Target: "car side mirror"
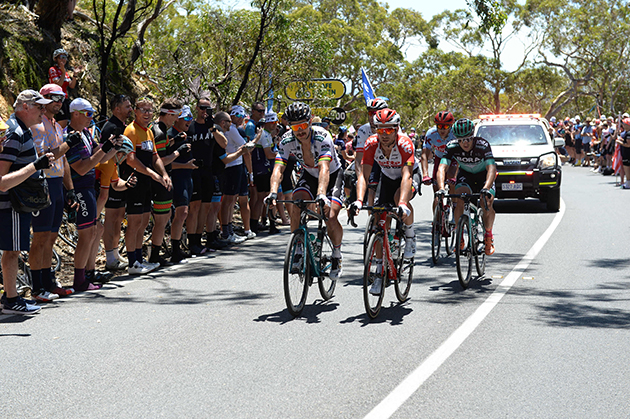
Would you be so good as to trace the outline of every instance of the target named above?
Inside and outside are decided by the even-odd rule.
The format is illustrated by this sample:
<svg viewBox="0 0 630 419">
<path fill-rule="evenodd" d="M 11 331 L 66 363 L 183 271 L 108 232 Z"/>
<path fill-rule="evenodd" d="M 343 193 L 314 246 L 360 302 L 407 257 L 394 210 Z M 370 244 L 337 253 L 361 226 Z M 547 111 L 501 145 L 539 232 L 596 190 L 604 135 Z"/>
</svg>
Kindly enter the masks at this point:
<svg viewBox="0 0 630 419">
<path fill-rule="evenodd" d="M 557 148 L 564 147 L 565 145 L 565 140 L 562 138 L 554 138 L 554 147 Z"/>
</svg>

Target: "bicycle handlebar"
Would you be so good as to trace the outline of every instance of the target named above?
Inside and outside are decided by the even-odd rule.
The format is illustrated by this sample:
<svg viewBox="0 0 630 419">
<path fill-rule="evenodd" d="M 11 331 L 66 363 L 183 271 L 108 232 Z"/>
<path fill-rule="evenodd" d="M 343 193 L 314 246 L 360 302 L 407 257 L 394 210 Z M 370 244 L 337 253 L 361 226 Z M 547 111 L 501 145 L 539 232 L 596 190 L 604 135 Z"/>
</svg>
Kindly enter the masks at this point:
<svg viewBox="0 0 630 419">
<path fill-rule="evenodd" d="M 459 194 L 447 194 L 443 195 L 446 197 L 453 198 L 458 198 L 463 200 L 466 202 L 470 202 L 474 199 L 479 199 L 483 197 L 484 198 L 482 201 L 484 205 L 484 209 L 487 211 L 489 208 L 487 202 L 487 197 L 485 194 L 477 193 L 463 193 Z"/>
</svg>

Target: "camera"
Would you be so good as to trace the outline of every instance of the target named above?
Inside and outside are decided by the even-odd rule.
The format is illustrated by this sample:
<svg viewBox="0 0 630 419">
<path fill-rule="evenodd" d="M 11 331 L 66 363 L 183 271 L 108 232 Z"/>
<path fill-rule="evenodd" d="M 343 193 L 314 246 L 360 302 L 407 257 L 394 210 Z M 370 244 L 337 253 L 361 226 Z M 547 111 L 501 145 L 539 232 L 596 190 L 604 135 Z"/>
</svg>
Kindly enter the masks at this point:
<svg viewBox="0 0 630 419">
<path fill-rule="evenodd" d="M 214 127 L 215 123 L 214 117 L 209 111 L 205 119 L 205 125 L 211 128 Z"/>
</svg>

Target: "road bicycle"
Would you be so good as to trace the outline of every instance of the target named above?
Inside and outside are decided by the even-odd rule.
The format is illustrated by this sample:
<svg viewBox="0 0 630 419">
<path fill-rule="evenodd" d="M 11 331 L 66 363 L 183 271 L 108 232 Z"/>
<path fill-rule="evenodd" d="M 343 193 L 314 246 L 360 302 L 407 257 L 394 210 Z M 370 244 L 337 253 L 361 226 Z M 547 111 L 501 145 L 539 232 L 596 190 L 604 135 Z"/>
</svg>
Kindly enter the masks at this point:
<svg viewBox="0 0 630 419">
<path fill-rule="evenodd" d="M 464 289 L 467 289 L 472 276 L 472 266 L 474 258 L 477 273 L 480 278 L 485 274 L 485 250 L 484 239 L 485 231 L 482 207 L 472 201 L 477 201 L 481 198 L 481 194 L 461 193 L 463 194 L 448 194 L 447 197 L 454 198 L 458 198 L 463 201 L 464 208 L 463 213 L 457 222 L 455 251 L 456 257 L 456 264 L 459 282 Z M 487 211 L 487 201 L 483 199 L 484 206 Z"/>
<path fill-rule="evenodd" d="M 332 268 L 332 253 L 334 248 L 326 230 L 326 217 L 323 210 L 323 206 L 313 200 L 279 200 L 276 202 L 295 204 L 300 210 L 300 220 L 299 227 L 293 231 L 286 249 L 284 264 L 283 286 L 285 299 L 288 311 L 295 317 L 300 316 L 306 301 L 309 287 L 313 284 L 313 279 L 317 278 L 318 288 L 324 301 L 330 300 L 333 295 L 337 281 L 330 278 L 330 272 Z M 318 221 L 318 229 L 311 233 L 307 225 L 310 219 Z M 319 208 L 318 213 L 310 209 L 311 204 L 316 204 Z"/>
<path fill-rule="evenodd" d="M 403 222 L 395 207 L 391 205 L 385 206 L 366 206 L 361 209 L 371 211 L 371 218 L 375 219 L 374 227 L 370 233 L 364 259 L 363 286 L 363 296 L 366 313 L 373 319 L 377 317 L 380 311 L 386 287 L 393 283 L 398 302 L 405 302 L 408 298 L 409 293 L 413 278 L 414 258 L 404 259 L 404 245 L 401 245 L 401 238 L 404 238 Z M 371 294 L 370 289 L 377 278 L 383 281 L 378 294 Z M 355 227 L 354 215 L 350 214 L 349 222 Z M 388 234 L 388 227 L 393 220 L 396 226 L 390 229 Z"/>
<path fill-rule="evenodd" d="M 432 260 L 434 265 L 437 265 L 440 257 L 440 253 L 442 237 L 444 238 L 444 247 L 447 255 L 451 255 L 454 250 L 456 238 L 456 228 L 452 213 L 453 209 L 452 201 L 450 197 L 446 197 L 443 199 L 438 199 L 434 210 L 431 233 L 431 240 Z"/>
</svg>

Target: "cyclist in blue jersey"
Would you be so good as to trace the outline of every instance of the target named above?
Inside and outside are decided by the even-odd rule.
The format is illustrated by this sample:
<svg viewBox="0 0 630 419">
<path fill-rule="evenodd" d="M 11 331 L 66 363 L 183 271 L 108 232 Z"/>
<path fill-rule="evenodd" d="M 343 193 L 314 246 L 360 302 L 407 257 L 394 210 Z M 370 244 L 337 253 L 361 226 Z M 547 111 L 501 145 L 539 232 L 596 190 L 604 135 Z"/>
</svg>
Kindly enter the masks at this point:
<svg viewBox="0 0 630 419">
<path fill-rule="evenodd" d="M 474 123 L 468 119 L 463 118 L 458 120 L 453 126 L 452 130 L 456 139 L 448 143 L 445 153 L 440 162 L 437 174 L 437 182 L 439 189 L 435 196 L 442 196 L 446 193 L 444 186 L 447 169 L 454 160 L 460 169 L 457 177 L 454 194 L 469 193 L 481 193 L 487 200 L 488 209 L 483 211 L 483 220 L 486 229 L 484 239 L 486 256 L 495 252 L 492 230 L 495 217 L 495 212 L 493 208 L 493 203 L 495 192 L 494 182 L 497 174 L 496 164 L 489 143 L 483 138 L 474 136 Z M 458 199 L 454 199 L 454 214 L 456 222 L 463 213 L 463 203 Z"/>
</svg>

